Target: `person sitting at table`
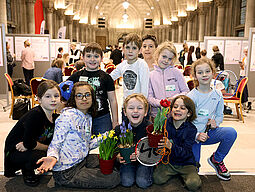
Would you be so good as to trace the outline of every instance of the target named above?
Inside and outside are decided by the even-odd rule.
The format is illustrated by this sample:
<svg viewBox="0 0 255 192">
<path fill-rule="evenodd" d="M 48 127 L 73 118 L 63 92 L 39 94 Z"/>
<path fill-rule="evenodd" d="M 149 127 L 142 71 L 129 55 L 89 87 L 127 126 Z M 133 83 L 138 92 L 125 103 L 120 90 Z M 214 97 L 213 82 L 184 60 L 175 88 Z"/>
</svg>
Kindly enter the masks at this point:
<svg viewBox="0 0 255 192">
<path fill-rule="evenodd" d="M 64 65 L 64 61 L 61 59 L 57 59 L 53 60 L 53 61 L 51 65 L 51 69 L 50 67 L 45 73 L 43 77 L 43 78 L 52 80 L 58 83 L 58 84 L 62 82 L 63 80 L 63 75 Z"/>
</svg>

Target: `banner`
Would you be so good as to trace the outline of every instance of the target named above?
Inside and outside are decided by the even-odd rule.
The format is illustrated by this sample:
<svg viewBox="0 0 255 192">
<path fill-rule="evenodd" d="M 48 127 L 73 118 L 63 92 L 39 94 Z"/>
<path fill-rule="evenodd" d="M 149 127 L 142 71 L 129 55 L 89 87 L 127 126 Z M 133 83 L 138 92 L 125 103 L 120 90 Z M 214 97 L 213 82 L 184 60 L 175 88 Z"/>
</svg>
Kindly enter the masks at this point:
<svg viewBox="0 0 255 192">
<path fill-rule="evenodd" d="M 66 31 L 66 26 L 62 26 L 64 27 L 59 28 L 58 33 L 58 39 L 65 39 Z"/>
<path fill-rule="evenodd" d="M 45 26 L 45 20 L 43 20 L 41 24 L 40 30 L 40 34 L 44 34 Z"/>
<path fill-rule="evenodd" d="M 41 25 L 43 20 L 44 20 L 43 9 L 43 7 L 42 0 L 36 0 L 34 7 L 34 11 L 35 23 L 35 34 L 40 34 Z"/>
</svg>

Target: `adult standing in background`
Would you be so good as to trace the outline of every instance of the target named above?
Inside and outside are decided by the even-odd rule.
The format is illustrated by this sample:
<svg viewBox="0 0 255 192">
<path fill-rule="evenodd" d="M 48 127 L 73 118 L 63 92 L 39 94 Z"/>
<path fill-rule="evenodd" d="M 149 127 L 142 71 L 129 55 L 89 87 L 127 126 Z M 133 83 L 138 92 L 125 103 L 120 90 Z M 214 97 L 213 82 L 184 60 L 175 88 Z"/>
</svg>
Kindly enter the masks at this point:
<svg viewBox="0 0 255 192">
<path fill-rule="evenodd" d="M 21 57 L 23 72 L 25 79 L 26 84 L 29 85 L 30 85 L 30 81 L 34 76 L 34 62 L 35 54 L 33 50 L 30 46 L 30 43 L 27 39 L 24 43 L 25 50 L 24 48 L 21 53 Z"/>
<path fill-rule="evenodd" d="M 71 47 L 70 53 L 71 53 L 69 56 L 69 64 L 75 63 L 76 61 L 80 60 L 80 50 L 78 49 L 76 49 L 76 44 L 75 43 L 71 43 L 70 47 Z"/>
<path fill-rule="evenodd" d="M 7 52 L 6 50 L 7 62 L 7 71 L 10 77 L 12 77 L 13 71 L 13 67 L 17 66 L 16 65 L 14 62 L 15 54 L 12 55 L 10 52 L 10 46 L 8 42 L 6 42 L 6 48 Z"/>
<path fill-rule="evenodd" d="M 153 56 L 156 49 L 158 45 L 156 38 L 154 35 L 148 35 L 150 34 L 143 36 L 142 39 L 142 45 L 141 50 L 143 57 L 146 62 L 148 66 L 150 71 L 154 70 L 154 68 L 153 64 L 155 64 L 155 61 Z"/>
<path fill-rule="evenodd" d="M 187 64 L 188 65 L 192 65 L 192 64 L 195 60 L 194 50 L 195 50 L 194 46 L 190 46 L 188 51 Z"/>
<path fill-rule="evenodd" d="M 63 54 L 63 47 L 59 47 L 58 49 L 58 53 L 57 58 L 62 58 Z"/>
<path fill-rule="evenodd" d="M 122 53 L 119 49 L 118 45 L 115 45 L 115 49 L 111 52 L 110 58 L 113 62 L 113 63 L 115 66 L 121 63 L 122 57 Z"/>
<path fill-rule="evenodd" d="M 217 45 L 216 45 L 212 47 L 212 49 L 214 53 L 213 57 L 212 55 L 212 60 L 214 61 L 216 69 L 219 70 L 223 71 L 224 69 L 224 60 L 223 56 L 219 51 L 219 49 Z"/>
</svg>

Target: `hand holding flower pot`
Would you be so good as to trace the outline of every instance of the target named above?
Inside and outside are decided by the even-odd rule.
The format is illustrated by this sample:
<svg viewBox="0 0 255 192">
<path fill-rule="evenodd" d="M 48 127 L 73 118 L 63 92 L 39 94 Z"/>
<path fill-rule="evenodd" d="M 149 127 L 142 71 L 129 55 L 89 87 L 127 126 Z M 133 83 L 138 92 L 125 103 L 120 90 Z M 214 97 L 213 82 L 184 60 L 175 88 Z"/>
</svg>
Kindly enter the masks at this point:
<svg viewBox="0 0 255 192">
<path fill-rule="evenodd" d="M 163 137 L 163 128 L 166 124 L 167 119 L 167 115 L 169 111 L 170 101 L 169 101 L 166 99 L 160 101 L 161 109 L 158 108 L 158 112 L 154 120 L 154 124 L 152 125 L 150 125 L 146 128 L 147 130 L 149 141 L 149 146 L 155 148 L 159 147 L 158 146 L 158 144 Z"/>
<path fill-rule="evenodd" d="M 132 127 L 130 123 L 129 123 L 127 127 L 126 126 L 124 120 L 123 122 L 120 126 L 120 130 L 121 132 L 119 136 L 120 143 L 119 148 L 120 154 L 123 158 L 125 161 L 125 163 L 131 163 L 130 157 L 133 152 L 134 154 L 135 148 L 133 141 L 133 136 Z"/>
</svg>

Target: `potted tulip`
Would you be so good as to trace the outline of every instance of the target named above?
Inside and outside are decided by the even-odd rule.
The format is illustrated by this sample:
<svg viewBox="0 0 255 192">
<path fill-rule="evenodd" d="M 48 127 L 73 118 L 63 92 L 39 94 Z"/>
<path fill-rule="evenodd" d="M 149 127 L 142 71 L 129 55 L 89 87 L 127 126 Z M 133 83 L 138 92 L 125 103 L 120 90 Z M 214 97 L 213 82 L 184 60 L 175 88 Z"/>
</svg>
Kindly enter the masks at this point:
<svg viewBox="0 0 255 192">
<path fill-rule="evenodd" d="M 133 141 L 133 136 L 132 127 L 130 123 L 126 126 L 124 120 L 123 122 L 120 126 L 120 128 L 119 143 L 120 143 L 118 147 L 119 147 L 119 151 L 121 155 L 124 159 L 126 163 L 131 163 L 130 159 L 130 155 L 135 151 L 135 147 Z"/>
<path fill-rule="evenodd" d="M 163 137 L 163 128 L 166 124 L 167 119 L 167 115 L 169 111 L 170 103 L 171 102 L 166 99 L 160 101 L 161 108 L 158 108 L 158 111 L 156 116 L 154 120 L 154 124 L 149 125 L 146 129 L 147 130 L 149 145 L 150 147 L 157 148 L 158 146 L 158 144 Z"/>
<path fill-rule="evenodd" d="M 99 144 L 99 156 L 98 154 L 99 159 L 100 169 L 103 174 L 111 174 L 113 170 L 114 163 L 116 158 L 117 147 L 117 143 L 118 139 L 117 136 L 114 136 L 115 133 L 113 129 L 102 136 L 100 133 L 97 137 Z"/>
</svg>

